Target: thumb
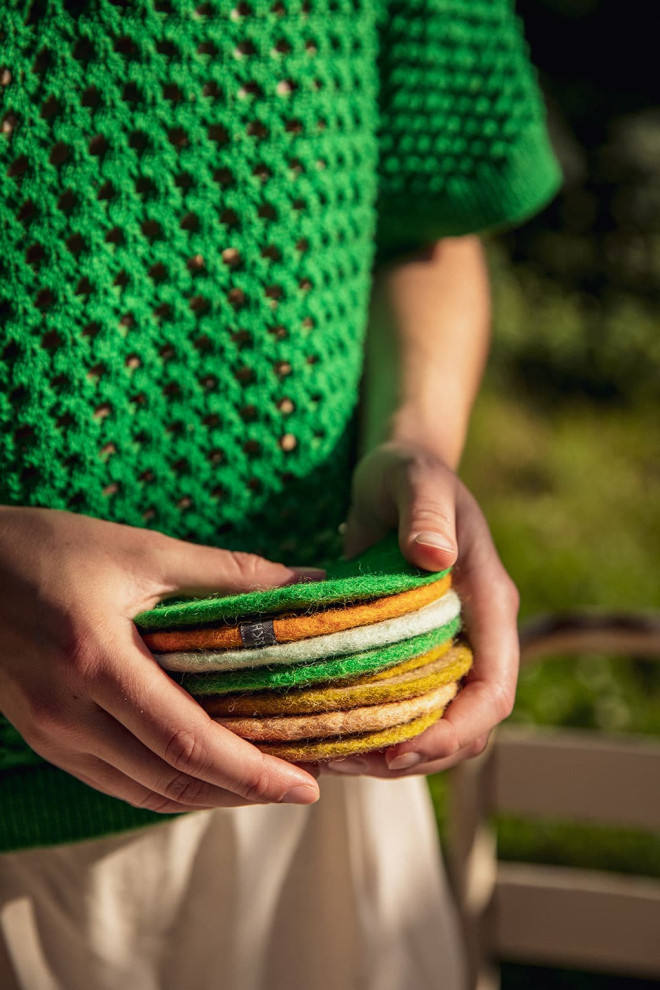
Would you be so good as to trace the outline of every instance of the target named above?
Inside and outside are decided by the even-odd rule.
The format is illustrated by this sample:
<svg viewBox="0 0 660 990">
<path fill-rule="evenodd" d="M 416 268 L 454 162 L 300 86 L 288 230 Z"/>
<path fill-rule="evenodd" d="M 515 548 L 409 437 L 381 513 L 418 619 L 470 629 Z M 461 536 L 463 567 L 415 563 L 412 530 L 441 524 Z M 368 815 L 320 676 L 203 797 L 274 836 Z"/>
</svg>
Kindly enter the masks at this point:
<svg viewBox="0 0 660 990">
<path fill-rule="evenodd" d="M 157 581 L 161 599 L 167 595 L 198 596 L 214 594 L 233 594 L 276 587 L 308 580 L 322 580 L 325 576 L 325 570 L 312 567 L 290 567 L 278 562 L 271 561 L 253 553 L 198 545 L 174 538 L 165 537 L 158 550 Z"/>
<path fill-rule="evenodd" d="M 457 558 L 456 520 L 455 509 L 457 490 L 457 479 L 452 473 L 441 467 L 426 465 L 416 471 L 413 477 L 407 473 L 402 484 L 398 485 L 396 497 L 399 513 L 399 542 L 401 551 L 406 559 L 415 566 L 432 571 L 443 570 L 452 566 Z"/>
<path fill-rule="evenodd" d="M 360 555 L 367 549 L 385 536 L 393 527 L 381 521 L 373 514 L 362 514 L 354 502 L 350 507 L 345 523 L 341 524 L 340 531 L 343 538 L 343 556 L 349 560 Z"/>
</svg>

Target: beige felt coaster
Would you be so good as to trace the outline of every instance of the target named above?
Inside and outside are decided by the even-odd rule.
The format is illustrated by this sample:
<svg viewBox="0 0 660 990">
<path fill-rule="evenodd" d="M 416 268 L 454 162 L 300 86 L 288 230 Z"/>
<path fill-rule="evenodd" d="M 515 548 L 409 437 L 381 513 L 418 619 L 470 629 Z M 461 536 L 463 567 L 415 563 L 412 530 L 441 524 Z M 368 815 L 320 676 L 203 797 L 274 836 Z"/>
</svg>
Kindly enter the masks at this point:
<svg viewBox="0 0 660 990">
<path fill-rule="evenodd" d="M 444 713 L 444 709 L 437 709 L 419 718 L 378 732 L 325 740 L 314 739 L 295 743 L 256 743 L 257 747 L 264 753 L 293 762 L 317 762 L 375 751 L 408 740 L 420 734 L 440 719 Z"/>
<path fill-rule="evenodd" d="M 401 672 L 395 667 L 389 677 L 367 675 L 347 686 L 336 686 L 331 683 L 319 688 L 260 692 L 218 696 L 203 696 L 197 699 L 207 712 L 214 717 L 245 717 L 291 715 L 298 713 L 319 713 L 379 704 L 416 697 L 464 676 L 473 662 L 471 651 L 464 645 L 455 645 L 438 659 L 419 668 Z"/>
<path fill-rule="evenodd" d="M 456 695 L 457 683 L 450 683 L 434 689 L 420 696 L 400 701 L 319 714 L 268 718 L 224 718 L 216 720 L 243 738 L 253 741 L 286 741 L 373 732 L 420 717 L 439 707 L 443 708 Z"/>
</svg>

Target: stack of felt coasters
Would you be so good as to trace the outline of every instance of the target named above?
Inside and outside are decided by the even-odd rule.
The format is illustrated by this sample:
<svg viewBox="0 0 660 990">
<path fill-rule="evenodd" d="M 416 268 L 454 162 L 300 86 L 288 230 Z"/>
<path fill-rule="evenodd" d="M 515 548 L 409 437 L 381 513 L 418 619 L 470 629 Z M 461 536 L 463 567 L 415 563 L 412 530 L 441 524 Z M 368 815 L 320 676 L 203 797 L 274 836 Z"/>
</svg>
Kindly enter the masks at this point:
<svg viewBox="0 0 660 990">
<path fill-rule="evenodd" d="M 135 622 L 158 663 L 192 695 L 213 718 L 269 754 L 293 761 L 319 761 L 377 749 L 411 738 L 440 718 L 473 662 L 469 647 L 456 638 L 461 626 L 460 601 L 452 587 L 450 571 L 424 572 L 406 563 L 393 532 L 358 558 L 325 563 L 326 579 L 231 596 L 167 601 L 135 617 Z"/>
</svg>

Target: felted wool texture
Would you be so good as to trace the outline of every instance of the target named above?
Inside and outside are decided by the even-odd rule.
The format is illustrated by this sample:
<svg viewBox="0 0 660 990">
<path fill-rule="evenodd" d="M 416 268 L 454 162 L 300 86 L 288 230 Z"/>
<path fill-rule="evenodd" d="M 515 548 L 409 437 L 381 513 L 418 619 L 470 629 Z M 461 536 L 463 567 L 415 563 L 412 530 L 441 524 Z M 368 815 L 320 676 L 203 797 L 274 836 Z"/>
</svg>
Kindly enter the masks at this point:
<svg viewBox="0 0 660 990">
<path fill-rule="evenodd" d="M 333 608 L 309 614 L 283 616 L 272 620 L 273 631 L 278 642 L 290 642 L 366 625 L 382 620 L 399 616 L 419 608 L 442 597 L 451 585 L 451 576 L 447 576 L 441 579 L 408 591 L 340 609 Z M 154 651 L 181 651 L 211 649 L 246 648 L 239 627 L 223 625 L 198 629 L 171 630 L 144 634 L 143 638 L 147 646 Z"/>
<path fill-rule="evenodd" d="M 357 652 L 399 641 L 444 625 L 460 614 L 460 601 L 453 588 L 438 600 L 414 612 L 366 626 L 295 642 L 251 649 L 215 651 L 154 653 L 155 660 L 166 670 L 195 672 L 219 670 L 230 670 L 274 664 L 294 664 Z"/>
<path fill-rule="evenodd" d="M 300 743 L 275 743 L 259 742 L 254 744 L 264 753 L 293 762 L 318 762 L 378 750 L 408 740 L 420 734 L 441 718 L 445 709 L 439 708 L 419 718 L 378 732 L 333 739 L 304 741 Z"/>
<path fill-rule="evenodd" d="M 472 663 L 472 655 L 470 649 L 460 644 L 447 651 L 443 657 L 412 671 L 398 672 L 398 667 L 391 668 L 389 677 L 377 680 L 368 675 L 346 686 L 328 686 L 323 688 L 291 691 L 267 692 L 216 697 L 204 697 L 200 702 L 209 715 L 216 717 L 240 717 L 273 716 L 334 711 L 416 697 L 443 685 L 460 679 L 467 673 Z"/>
<path fill-rule="evenodd" d="M 438 658 L 443 655 L 449 649 L 459 644 L 453 641 L 445 643 L 426 654 L 427 660 L 424 655 L 420 656 L 414 656 L 407 660 L 396 665 L 396 670 L 397 674 L 402 673 L 413 672 L 424 666 L 433 659 Z M 375 683 L 380 680 L 387 680 L 391 676 L 392 668 L 384 668 L 369 675 L 367 675 L 370 683 Z"/>
<path fill-rule="evenodd" d="M 261 667 L 224 673 L 184 674 L 175 678 L 185 689 L 196 696 L 265 689 L 284 689 L 331 680 L 351 680 L 367 672 L 384 671 L 396 664 L 415 664 L 422 665 L 431 659 L 430 653 L 436 651 L 438 656 L 451 646 L 452 638 L 460 629 L 462 619 L 458 616 L 444 626 L 421 635 L 381 648 L 350 656 L 322 661 L 317 663 L 277 667 Z"/>
<path fill-rule="evenodd" d="M 319 738 L 379 731 L 394 725 L 410 721 L 444 705 L 456 695 L 457 683 L 443 685 L 417 697 L 398 701 L 360 707 L 342 711 L 327 712 L 308 715 L 285 716 L 269 718 L 222 718 L 214 720 L 249 741 L 297 741 L 302 739 Z"/>
<path fill-rule="evenodd" d="M 170 599 L 136 615 L 133 620 L 139 629 L 147 630 L 192 627 L 216 621 L 240 619 L 251 620 L 263 616 L 304 608 L 312 611 L 320 605 L 339 602 L 343 604 L 393 595 L 440 580 L 449 573 L 449 569 L 437 572 L 424 571 L 413 566 L 403 557 L 399 548 L 397 532 L 393 531 L 352 560 L 332 559 L 313 564 L 326 570 L 326 579 L 319 581 L 304 581 L 275 588 L 253 591 L 230 596 L 213 596 L 202 599 Z"/>
</svg>

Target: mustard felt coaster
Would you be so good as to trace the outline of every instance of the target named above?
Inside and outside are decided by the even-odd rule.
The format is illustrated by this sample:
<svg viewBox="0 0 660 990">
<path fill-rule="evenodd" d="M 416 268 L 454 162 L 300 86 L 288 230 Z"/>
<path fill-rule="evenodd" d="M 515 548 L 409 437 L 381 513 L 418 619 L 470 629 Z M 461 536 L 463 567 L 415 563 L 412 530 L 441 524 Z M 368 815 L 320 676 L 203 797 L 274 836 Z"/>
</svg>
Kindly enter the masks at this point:
<svg viewBox="0 0 660 990">
<path fill-rule="evenodd" d="M 457 645 L 450 649 L 440 658 L 414 670 L 399 672 L 398 667 L 391 668 L 387 678 L 367 676 L 358 679 L 346 686 L 329 685 L 319 689 L 276 691 L 202 698 L 200 702 L 209 715 L 216 717 L 246 717 L 287 715 L 335 711 L 417 697 L 443 685 L 461 679 L 472 665 L 472 653 L 465 645 Z"/>
<path fill-rule="evenodd" d="M 154 653 L 154 658 L 165 670 L 198 672 L 220 670 L 230 670 L 274 664 L 290 664 L 325 659 L 334 655 L 345 655 L 403 640 L 444 625 L 460 614 L 460 601 L 454 590 L 449 590 L 439 599 L 417 610 L 398 617 L 351 629 L 290 643 L 278 644 L 238 650 Z"/>
<path fill-rule="evenodd" d="M 370 624 L 386 619 L 397 617 L 416 610 L 442 597 L 451 585 L 451 575 L 446 576 L 429 584 L 360 604 L 296 615 L 285 614 L 270 620 L 244 623 L 238 626 L 220 625 L 194 629 L 181 629 L 143 633 L 143 639 L 151 650 L 163 652 L 237 648 L 256 645 L 254 639 L 259 631 L 256 627 L 263 627 L 260 634 L 269 636 L 271 644 L 296 641 Z"/>
<path fill-rule="evenodd" d="M 408 672 L 416 671 L 434 659 L 438 658 L 443 655 L 446 651 L 457 644 L 453 640 L 444 643 L 428 653 L 420 656 L 414 656 L 396 665 L 396 674 L 402 674 Z M 376 683 L 380 680 L 388 680 L 393 670 L 392 668 L 388 667 L 367 675 L 372 683 Z M 428 661 L 424 657 L 429 657 Z"/>
<path fill-rule="evenodd" d="M 224 718 L 213 719 L 242 737 L 251 741 L 294 741 L 311 738 L 325 738 L 330 736 L 360 734 L 382 730 L 392 725 L 410 721 L 448 703 L 456 694 L 457 686 L 455 682 L 434 689 L 420 696 L 403 700 L 337 711 L 326 712 L 310 715 L 283 716 L 268 718 Z"/>
<path fill-rule="evenodd" d="M 440 579 L 449 573 L 449 569 L 437 572 L 424 571 L 409 564 L 399 550 L 397 533 L 393 530 L 380 541 L 352 560 L 337 560 L 319 561 L 318 565 L 326 570 L 326 579 L 321 581 L 308 581 L 265 590 L 257 590 L 237 595 L 196 598 L 172 598 L 158 604 L 155 608 L 141 612 L 133 620 L 140 630 L 150 630 L 189 627 L 207 623 L 245 618 L 252 620 L 262 615 L 270 615 L 310 606 L 316 609 L 319 605 L 334 602 L 348 603 L 396 594 Z"/>
<path fill-rule="evenodd" d="M 424 658 L 428 651 L 449 649 L 453 637 L 459 631 L 461 624 L 460 616 L 456 616 L 453 620 L 438 628 L 411 638 L 380 648 L 342 657 L 329 659 L 314 663 L 275 667 L 263 667 L 219 673 L 189 674 L 185 673 L 174 677 L 185 689 L 196 696 L 265 689 L 284 689 L 331 680 L 352 679 L 368 672 L 384 671 L 396 664 L 403 663 L 422 665 L 427 662 Z"/>
<path fill-rule="evenodd" d="M 444 713 L 444 709 L 437 709 L 417 719 L 377 732 L 326 740 L 311 740 L 298 743 L 255 743 L 262 752 L 293 762 L 317 762 L 375 751 L 411 739 L 420 734 L 440 719 Z"/>
</svg>

